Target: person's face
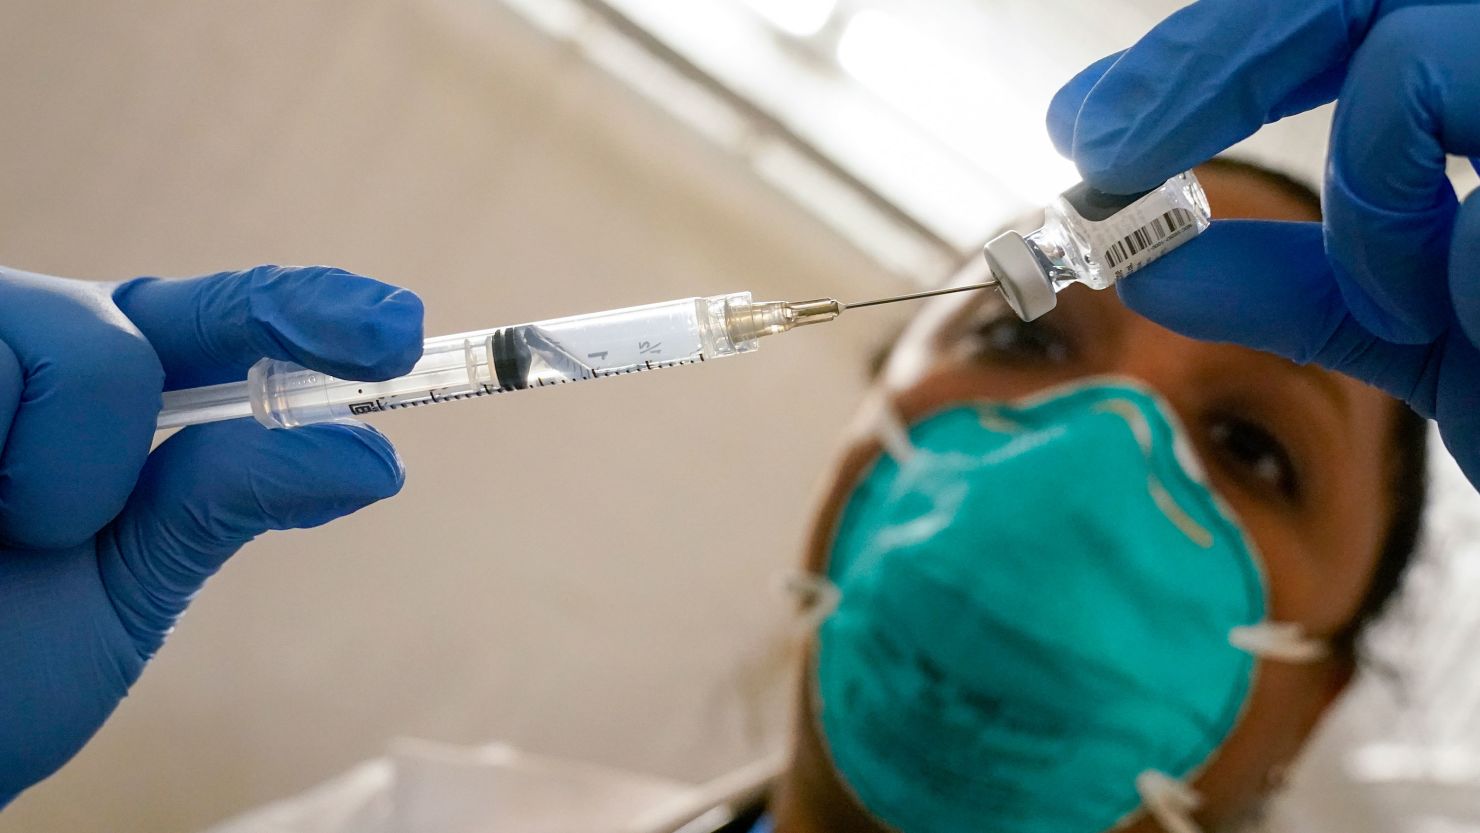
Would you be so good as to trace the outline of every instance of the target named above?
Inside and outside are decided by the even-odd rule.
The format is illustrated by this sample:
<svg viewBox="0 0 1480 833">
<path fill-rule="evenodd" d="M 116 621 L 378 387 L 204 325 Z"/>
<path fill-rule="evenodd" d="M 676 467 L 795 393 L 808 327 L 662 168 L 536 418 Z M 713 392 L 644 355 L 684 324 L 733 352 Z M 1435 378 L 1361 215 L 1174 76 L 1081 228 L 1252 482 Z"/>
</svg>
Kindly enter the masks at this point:
<svg viewBox="0 0 1480 833">
<path fill-rule="evenodd" d="M 962 401 L 1013 399 L 1077 379 L 1106 375 L 1130 377 L 1156 390 L 1176 412 L 1205 463 L 1213 486 L 1236 512 L 1265 559 L 1274 620 L 1300 623 L 1310 635 L 1334 637 L 1354 618 L 1372 575 L 1391 514 L 1385 488 L 1394 405 L 1389 398 L 1352 379 L 1239 347 L 1196 342 L 1174 334 L 1128 311 L 1113 294 L 1075 287 L 1061 294 L 1057 310 L 1031 325 L 1019 321 L 993 293 L 966 293 L 942 298 L 924 310 L 906 331 L 878 383 L 906 423 Z M 1202 820 L 1210 829 L 1250 809 L 1296 753 L 1322 713 L 1350 676 L 1350 658 L 1337 656 L 1312 666 L 1262 662 L 1247 713 L 1195 786 L 1206 800 Z M 847 436 L 810 535 L 805 557 L 808 570 L 823 573 L 837 518 L 852 488 L 881 451 L 870 429 L 860 422 Z M 1200 173 L 1216 217 L 1314 220 L 1308 208 L 1247 174 L 1212 170 Z M 810 719 L 803 718 L 797 764 L 808 793 L 826 792 L 834 784 Z M 810 817 L 842 819 L 857 827 L 856 809 L 837 809 Z M 797 829 L 831 830 L 830 823 L 796 824 Z M 1131 830 L 1157 830 L 1153 822 L 1143 821 Z"/>
</svg>

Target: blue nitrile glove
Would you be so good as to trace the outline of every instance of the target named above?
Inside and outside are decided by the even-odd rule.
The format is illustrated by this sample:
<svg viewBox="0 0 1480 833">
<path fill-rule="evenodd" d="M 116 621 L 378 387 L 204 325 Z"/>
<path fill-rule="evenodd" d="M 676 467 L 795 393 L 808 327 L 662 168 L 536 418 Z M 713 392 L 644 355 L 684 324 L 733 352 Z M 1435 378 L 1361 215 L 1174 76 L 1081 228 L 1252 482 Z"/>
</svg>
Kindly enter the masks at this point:
<svg viewBox="0 0 1480 833">
<path fill-rule="evenodd" d="M 1274 350 L 1297 360 L 1317 362 L 1377 384 L 1438 421 L 1445 440 L 1474 483 L 1480 484 L 1480 412 L 1472 405 L 1480 384 L 1475 345 L 1480 339 L 1480 194 L 1459 204 L 1445 172 L 1446 154 L 1480 156 L 1480 3 L 1432 0 L 1201 0 L 1167 18 L 1133 47 L 1090 66 L 1061 90 L 1049 110 L 1049 131 L 1060 150 L 1073 158 L 1089 182 L 1111 192 L 1134 193 L 1207 159 L 1271 122 L 1337 98 L 1325 188 L 1323 233 L 1295 224 L 1215 225 L 1205 236 L 1121 285 L 1122 297 L 1140 313 L 1188 334 Z M 1209 303 L 1207 292 L 1216 292 L 1225 306 Z M 1214 288 L 1213 276 L 1230 284 Z"/>
<path fill-rule="evenodd" d="M 0 563 L 0 806 L 62 765 L 81 748 L 118 704 L 202 584 L 237 549 L 265 530 L 317 526 L 399 491 L 404 473 L 389 441 L 368 427 L 338 423 L 271 432 L 248 419 L 184 429 L 150 453 L 162 389 L 242 379 L 249 365 L 262 356 L 291 360 L 352 379 L 380 380 L 406 372 L 421 353 L 422 304 L 412 293 L 331 268 L 262 268 L 183 281 L 141 279 L 118 285 L 84 283 L 0 269 Z"/>
</svg>

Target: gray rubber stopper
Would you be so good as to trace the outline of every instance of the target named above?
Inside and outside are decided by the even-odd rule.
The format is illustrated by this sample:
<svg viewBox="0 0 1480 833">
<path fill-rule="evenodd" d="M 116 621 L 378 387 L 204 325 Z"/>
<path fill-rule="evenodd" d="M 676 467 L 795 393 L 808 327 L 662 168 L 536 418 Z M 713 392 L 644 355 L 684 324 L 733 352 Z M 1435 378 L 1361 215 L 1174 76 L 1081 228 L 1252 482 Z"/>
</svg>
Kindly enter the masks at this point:
<svg viewBox="0 0 1480 833">
<path fill-rule="evenodd" d="M 1048 274 L 1034 255 L 1029 245 L 1018 232 L 1007 232 L 989 242 L 985 248 L 984 255 L 994 275 L 999 282 L 999 288 L 1013 311 L 1024 321 L 1031 321 L 1054 309 L 1056 305 L 1056 294 Z"/>
</svg>

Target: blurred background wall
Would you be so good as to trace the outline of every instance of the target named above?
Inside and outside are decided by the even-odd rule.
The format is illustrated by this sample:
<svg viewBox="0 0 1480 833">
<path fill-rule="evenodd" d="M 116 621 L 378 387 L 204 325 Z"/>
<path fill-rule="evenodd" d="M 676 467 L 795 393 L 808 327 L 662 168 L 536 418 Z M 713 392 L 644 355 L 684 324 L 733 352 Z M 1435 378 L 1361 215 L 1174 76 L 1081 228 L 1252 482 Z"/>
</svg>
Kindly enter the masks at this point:
<svg viewBox="0 0 1480 833">
<path fill-rule="evenodd" d="M 866 359 L 909 311 L 893 308 L 791 336 L 742 361 L 387 416 L 376 422 L 400 447 L 410 475 L 402 496 L 319 531 L 269 535 L 248 547 L 206 590 L 115 717 L 76 760 L 0 814 L 0 833 L 44 831 L 186 833 L 265 801 L 299 792 L 408 735 L 464 743 L 504 739 L 529 749 L 696 781 L 771 751 L 784 731 L 785 688 L 765 659 L 787 621 L 768 579 L 794 562 L 811 498 L 835 436 L 862 391 Z M 1035 202 L 1051 176 L 984 205 L 945 186 L 975 180 L 949 152 L 935 169 L 913 154 L 852 173 L 915 213 L 901 232 L 831 191 L 831 214 L 798 198 L 803 168 L 739 157 L 595 65 L 620 54 L 544 35 L 529 21 L 569 0 L 241 0 L 66 3 L 0 0 L 0 263 L 46 273 L 106 280 L 145 274 L 183 276 L 262 263 L 331 263 L 414 288 L 427 303 L 429 335 L 736 288 L 771 297 L 861 297 L 934 280 L 990 227 Z M 1007 14 L 1002 43 L 1041 44 L 1020 32 L 1054 33 L 1056 69 L 1020 73 L 1031 112 L 1077 65 L 1120 46 L 1178 3 L 1166 0 L 1107 3 L 935 0 Z M 1245 153 L 1318 178 L 1327 113 L 1283 123 L 1244 148 Z M 1369 706 L 1335 725 L 1314 789 L 1332 812 L 1372 816 L 1350 800 L 1339 762 L 1385 707 Z M 943 91 L 970 106 L 978 77 L 964 74 Z M 845 125 L 848 100 L 810 128 Z M 1025 167 L 1013 155 L 995 151 L 986 168 Z M 1022 134 L 1035 154 L 1046 144 L 1037 121 Z M 850 131 L 854 142 L 881 144 L 891 133 Z M 745 133 L 737 143 L 750 154 L 770 146 Z"/>
<path fill-rule="evenodd" d="M 780 729 L 775 698 L 758 725 L 734 674 L 785 620 L 767 593 L 770 574 L 793 563 L 812 487 L 864 380 L 864 355 L 890 331 L 888 312 L 804 334 L 733 362 L 395 415 L 376 421 L 403 453 L 409 480 L 400 497 L 322 530 L 266 536 L 248 547 L 206 590 L 116 716 L 77 760 L 0 815 L 0 831 L 184 833 L 262 801 L 300 791 L 407 735 L 470 743 L 500 738 L 536 750 L 690 779 L 706 777 L 769 750 L 761 738 Z M 900 284 L 803 212 L 598 72 L 490 4 L 453 26 L 407 0 L 146 1 L 121 3 L 3 2 L 0 15 L 0 263 L 50 274 L 110 279 L 142 274 L 191 275 L 261 263 L 331 263 L 414 288 L 426 302 L 428 335 L 740 288 L 770 297 L 865 296 Z"/>
</svg>

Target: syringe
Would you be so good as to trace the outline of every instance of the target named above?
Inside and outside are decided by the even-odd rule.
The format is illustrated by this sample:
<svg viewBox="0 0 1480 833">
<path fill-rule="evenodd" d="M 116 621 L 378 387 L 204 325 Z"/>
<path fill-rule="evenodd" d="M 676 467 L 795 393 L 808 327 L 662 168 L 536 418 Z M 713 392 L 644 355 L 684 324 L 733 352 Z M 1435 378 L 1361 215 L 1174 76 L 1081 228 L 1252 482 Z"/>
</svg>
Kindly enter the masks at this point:
<svg viewBox="0 0 1480 833">
<path fill-rule="evenodd" d="M 756 351 L 759 339 L 806 325 L 834 320 L 847 309 L 979 289 L 995 285 L 993 281 L 848 304 L 829 298 L 798 302 L 753 301 L 750 292 L 690 298 L 432 338 L 425 342 L 422 357 L 406 375 L 377 383 L 341 379 L 285 361 L 264 359 L 253 365 L 245 381 L 166 392 L 157 428 L 164 429 L 251 416 L 267 427 L 286 428 L 419 406 L 686 365 Z"/>
<path fill-rule="evenodd" d="M 799 302 L 755 302 L 749 292 L 692 298 L 434 338 L 425 342 L 423 356 L 408 374 L 381 383 L 343 380 L 289 362 L 265 359 L 252 366 L 246 381 L 165 393 L 158 429 L 252 416 L 268 427 L 283 428 L 435 403 L 691 364 L 756 351 L 759 339 L 805 325 L 831 321 L 849 309 L 998 286 L 1005 301 L 1023 320 L 1032 320 L 1055 308 L 1057 292 L 1076 282 L 1102 290 L 1201 233 L 1211 222 L 1207 199 L 1194 175 L 1188 171 L 1145 193 L 1127 196 L 1106 195 L 1082 184 L 1068 191 L 1048 209 L 1044 227 L 1026 236 L 1009 231 L 990 242 L 984 252 L 993 277 L 986 282 L 848 304 L 829 298 Z"/>
</svg>

